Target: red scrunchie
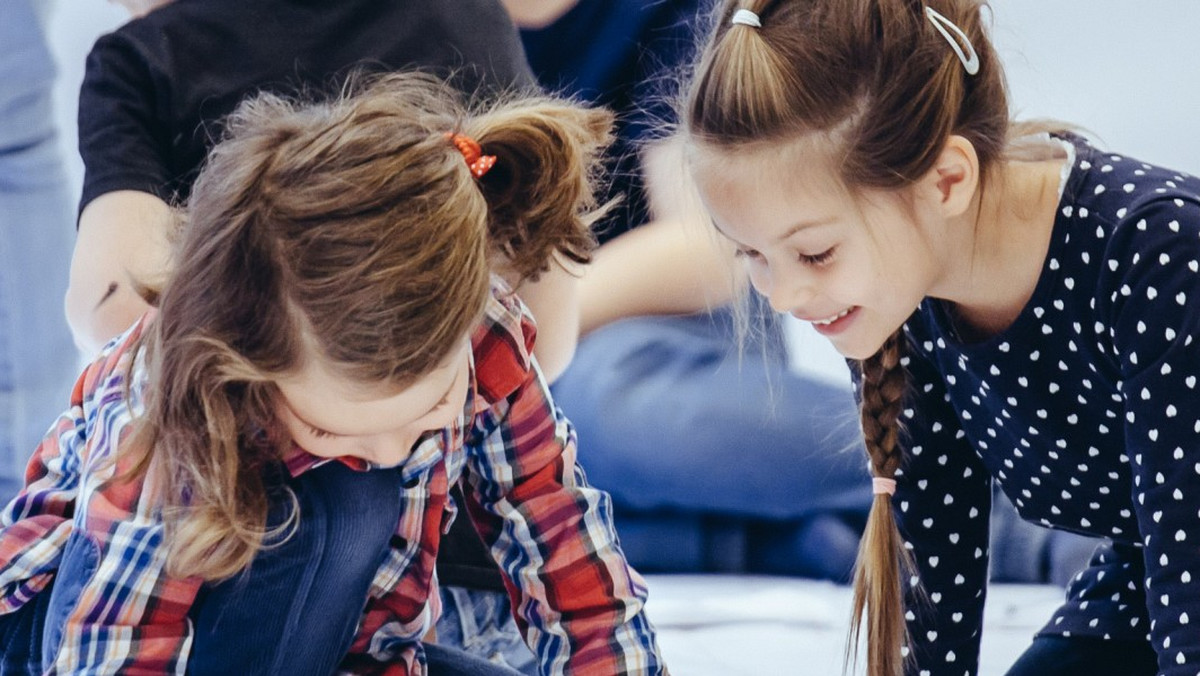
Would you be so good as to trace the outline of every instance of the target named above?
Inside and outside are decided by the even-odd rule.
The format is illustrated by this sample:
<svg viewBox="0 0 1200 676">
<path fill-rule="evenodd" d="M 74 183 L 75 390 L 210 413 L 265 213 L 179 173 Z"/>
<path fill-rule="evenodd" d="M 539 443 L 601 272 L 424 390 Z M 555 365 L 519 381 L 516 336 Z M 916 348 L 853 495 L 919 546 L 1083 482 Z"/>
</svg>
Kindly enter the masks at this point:
<svg viewBox="0 0 1200 676">
<path fill-rule="evenodd" d="M 495 164 L 497 160 L 496 156 L 483 155 L 480 144 L 471 137 L 455 132 L 447 132 L 446 136 L 460 152 L 463 156 L 473 176 L 477 179 L 483 177 Z"/>
</svg>

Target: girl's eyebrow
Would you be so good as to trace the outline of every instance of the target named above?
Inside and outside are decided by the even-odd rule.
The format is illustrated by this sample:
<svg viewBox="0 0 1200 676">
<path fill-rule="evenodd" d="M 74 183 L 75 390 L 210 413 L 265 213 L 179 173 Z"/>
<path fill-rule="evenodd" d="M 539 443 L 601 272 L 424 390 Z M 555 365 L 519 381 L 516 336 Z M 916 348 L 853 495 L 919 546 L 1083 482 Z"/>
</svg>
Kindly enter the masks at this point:
<svg viewBox="0 0 1200 676">
<path fill-rule="evenodd" d="M 787 240 L 798 232 L 809 228 L 832 223 L 835 219 L 831 217 L 822 217 L 820 218 L 798 222 L 791 227 L 776 240 L 781 242 Z"/>
<path fill-rule="evenodd" d="M 787 240 L 800 231 L 810 228 L 825 225 L 832 223 L 836 220 L 834 217 L 823 217 L 799 222 L 793 225 L 776 239 L 779 243 Z M 729 235 L 722 229 L 715 219 L 710 216 L 710 221 L 713 227 L 724 237 L 739 246 L 744 246 L 740 242 Z"/>
</svg>

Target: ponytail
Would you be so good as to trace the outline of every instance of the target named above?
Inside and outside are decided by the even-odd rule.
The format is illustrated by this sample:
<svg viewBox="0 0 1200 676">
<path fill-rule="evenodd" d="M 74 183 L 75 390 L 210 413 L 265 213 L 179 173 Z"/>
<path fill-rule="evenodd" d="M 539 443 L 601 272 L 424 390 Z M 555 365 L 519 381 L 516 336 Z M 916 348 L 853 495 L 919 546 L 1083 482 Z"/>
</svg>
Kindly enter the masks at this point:
<svg viewBox="0 0 1200 676">
<path fill-rule="evenodd" d="M 610 140 L 613 115 L 603 109 L 590 109 L 546 98 L 527 98 L 499 105 L 464 123 L 464 133 L 477 139 L 484 152 L 497 158 L 495 165 L 478 181 L 488 206 L 488 234 L 492 252 L 502 258 L 500 266 L 512 274 L 514 285 L 525 279 L 534 279 L 547 270 L 556 254 L 578 264 L 589 263 L 595 240 L 590 228 L 610 206 L 597 207 L 592 183 L 599 173 L 601 155 Z"/>
<path fill-rule="evenodd" d="M 890 493 L 876 491 L 868 518 L 855 568 L 851 627 L 846 650 L 848 664 L 856 660 L 862 625 L 866 625 L 867 672 L 873 676 L 898 676 L 903 673 L 904 661 L 900 647 L 907 644 L 907 631 L 905 626 L 903 580 L 913 568 L 911 556 L 905 548 L 897 526 Z M 876 479 L 893 480 L 902 462 L 902 451 L 899 445 L 900 416 L 907 387 L 907 375 L 901 362 L 904 355 L 904 336 L 901 329 L 888 338 L 878 353 L 858 364 L 861 375 L 861 421 L 872 474 Z"/>
</svg>

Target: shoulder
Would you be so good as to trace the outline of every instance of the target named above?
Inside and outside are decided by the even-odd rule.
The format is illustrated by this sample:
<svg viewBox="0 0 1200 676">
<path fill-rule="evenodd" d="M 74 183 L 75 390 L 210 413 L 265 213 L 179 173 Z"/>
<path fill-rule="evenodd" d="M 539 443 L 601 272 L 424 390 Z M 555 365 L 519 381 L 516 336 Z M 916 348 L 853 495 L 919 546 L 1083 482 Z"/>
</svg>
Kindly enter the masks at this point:
<svg viewBox="0 0 1200 676">
<path fill-rule="evenodd" d="M 1130 179 L 1141 181 L 1140 185 L 1131 181 L 1123 183 L 1117 190 L 1130 193 L 1127 201 L 1113 212 L 1110 237 L 1106 247 L 1107 271 L 1121 279 L 1137 268 L 1153 263 L 1166 267 L 1179 267 L 1200 256 L 1200 180 L 1171 172 L 1153 169 Z"/>
<path fill-rule="evenodd" d="M 169 4 L 144 16 L 131 19 L 110 32 L 100 35 L 95 41 L 91 50 L 92 54 L 131 53 L 151 51 L 160 45 L 164 27 L 171 23 L 170 18 L 178 11 Z"/>
<path fill-rule="evenodd" d="M 490 404 L 508 396 L 527 380 L 533 367 L 532 351 L 536 335 L 536 327 L 528 308 L 499 277 L 493 276 L 492 287 L 481 321 L 472 335 L 472 347 L 478 393 Z"/>
<path fill-rule="evenodd" d="M 210 47 L 212 40 L 219 38 L 232 42 L 227 45 L 227 49 L 245 49 L 237 40 L 244 39 L 245 29 L 238 33 L 241 12 L 237 6 L 226 3 L 202 2 L 186 2 L 182 0 L 173 0 L 143 16 L 134 18 L 98 38 L 92 46 L 88 64 L 90 72 L 94 64 L 109 61 L 139 61 L 152 70 L 168 70 L 183 67 L 179 62 L 185 59 L 193 62 L 196 57 L 195 50 L 200 47 Z"/>
<path fill-rule="evenodd" d="M 145 373 L 141 350 L 144 337 L 152 327 L 156 312 L 152 310 L 146 314 L 122 334 L 110 341 L 87 367 L 77 385 L 81 401 L 85 402 L 85 413 L 87 407 L 98 407 L 116 401 L 123 406 L 140 403 L 144 386 Z"/>
<path fill-rule="evenodd" d="M 1092 256 L 1100 254 L 1100 293 L 1112 285 L 1121 286 L 1129 274 L 1144 272 L 1151 261 L 1174 267 L 1186 256 L 1200 255 L 1200 180 L 1183 172 L 1150 164 L 1128 156 L 1098 149 L 1073 138 L 1077 151 L 1076 162 L 1060 205 L 1060 219 L 1069 226 L 1064 239 L 1072 250 L 1091 251 Z"/>
</svg>

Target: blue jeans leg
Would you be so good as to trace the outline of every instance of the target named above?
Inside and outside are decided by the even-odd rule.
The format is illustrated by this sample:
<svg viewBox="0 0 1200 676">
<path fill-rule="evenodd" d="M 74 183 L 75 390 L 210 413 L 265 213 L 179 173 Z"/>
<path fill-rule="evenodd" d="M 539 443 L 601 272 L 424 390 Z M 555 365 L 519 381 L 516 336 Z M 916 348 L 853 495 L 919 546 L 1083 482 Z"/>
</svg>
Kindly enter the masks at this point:
<svg viewBox="0 0 1200 676">
<path fill-rule="evenodd" d="M 592 484 L 611 493 L 618 526 L 631 563 L 644 569 L 668 570 L 675 562 L 657 560 L 664 553 L 658 535 L 675 536 L 688 518 L 700 517 L 701 530 L 693 539 L 708 539 L 703 523 L 709 517 L 797 524 L 823 514 L 838 513 L 853 523 L 864 518 L 872 498 L 856 409 L 849 382 L 841 386 L 789 371 L 785 354 L 770 340 L 749 342 L 740 358 L 728 315 L 636 318 L 618 322 L 594 332 L 582 341 L 572 364 L 553 386 L 556 401 L 578 429 L 579 459 Z M 633 514 L 640 520 L 638 532 L 621 529 L 622 516 Z M 658 532 L 648 523 L 658 517 L 668 531 Z M 840 570 L 850 565 L 841 560 L 829 566 Z M 648 553 L 646 559 L 634 559 L 638 552 Z M 631 541 L 644 534 L 645 544 Z"/>
<path fill-rule="evenodd" d="M 458 649 L 442 645 L 424 644 L 428 676 L 520 676 L 520 673 L 502 665 L 492 663 Z"/>
<path fill-rule="evenodd" d="M 509 599 L 506 593 L 454 587 L 442 587 L 441 594 L 443 613 L 437 624 L 438 643 L 443 646 L 457 648 L 494 664 L 503 665 L 530 676 L 538 676 L 537 658 L 524 642 L 513 618 Z"/>
<path fill-rule="evenodd" d="M 79 360 L 64 318 L 63 303 L 74 236 L 72 208 L 53 121 L 51 90 L 54 75 L 53 64 L 30 0 L 5 0 L 0 3 L 0 71 L 5 81 L 0 90 L 0 500 L 5 502 L 20 489 L 26 465 L 38 441 L 65 407 Z"/>
<path fill-rule="evenodd" d="M 553 386 L 555 400 L 579 430 L 579 457 L 593 484 L 611 493 L 615 505 L 645 512 L 660 509 L 771 519 L 795 519 L 830 510 L 866 511 L 870 502 L 870 485 L 855 404 L 849 382 L 841 386 L 787 372 L 786 357 L 766 347 L 749 344 L 740 360 L 726 320 L 704 316 L 638 318 L 619 322 L 594 332 L 583 340 L 571 365 Z"/>
<path fill-rule="evenodd" d="M 42 638 L 44 633 L 46 616 L 53 590 L 53 583 L 15 612 L 0 616 L 0 674 L 7 676 L 32 676 L 43 673 L 42 664 Z"/>
<path fill-rule="evenodd" d="M 58 569 L 52 582 L 15 612 L 0 616 L 0 675 L 41 674 L 52 668 L 52 663 L 59 650 L 66 619 L 76 606 L 82 589 L 93 576 L 99 563 L 99 550 L 86 534 L 76 531 L 69 536 Z"/>
<path fill-rule="evenodd" d="M 333 673 L 349 648 L 368 596 L 368 591 L 398 523 L 402 507 L 403 488 L 399 469 L 355 472 L 335 461 L 288 481 L 299 503 L 298 529 L 280 545 L 262 550 L 245 573 L 206 589 L 191 615 L 197 632 L 188 671 L 191 675 Z M 271 523 L 280 523 L 292 508 L 289 500 L 280 494 L 271 507 Z"/>
</svg>

